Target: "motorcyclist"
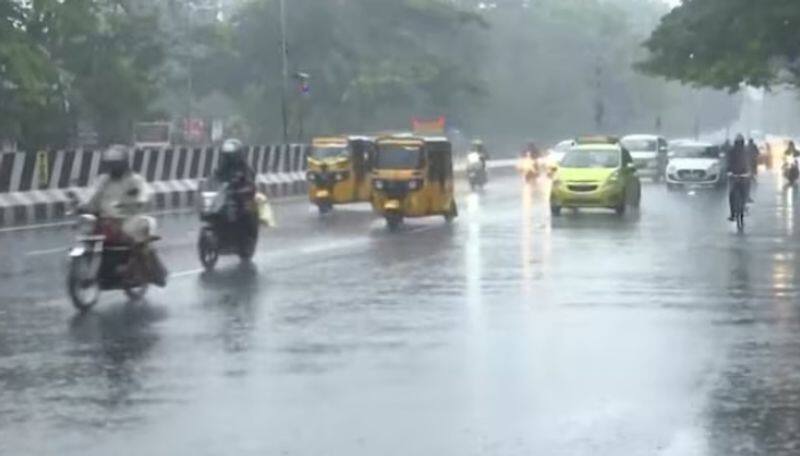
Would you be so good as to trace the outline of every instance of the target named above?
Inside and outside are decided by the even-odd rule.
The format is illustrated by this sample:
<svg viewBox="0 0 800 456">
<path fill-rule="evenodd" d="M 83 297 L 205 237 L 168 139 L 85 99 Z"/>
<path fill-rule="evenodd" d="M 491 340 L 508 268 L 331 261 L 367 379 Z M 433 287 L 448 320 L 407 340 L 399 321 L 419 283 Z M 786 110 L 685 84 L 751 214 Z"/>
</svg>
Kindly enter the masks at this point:
<svg viewBox="0 0 800 456">
<path fill-rule="evenodd" d="M 232 138 L 225 141 L 220 151 L 220 157 L 218 167 L 213 173 L 213 177 L 218 183 L 226 184 L 227 189 L 237 206 L 246 209 L 239 212 L 240 219 L 250 231 L 251 235 L 255 236 L 259 221 L 255 203 L 256 193 L 256 175 L 254 170 L 247 162 L 244 147 L 240 140 Z"/>
<path fill-rule="evenodd" d="M 487 160 L 489 159 L 489 155 L 482 140 L 478 139 L 472 141 L 470 153 L 475 153 L 479 156 L 485 170 Z"/>
<path fill-rule="evenodd" d="M 727 157 L 728 165 L 728 172 L 736 176 L 740 176 L 751 175 L 753 164 L 752 158 L 745 143 L 744 137 L 740 134 L 736 138 L 732 147 L 729 152 Z M 736 191 L 742 190 L 748 201 L 750 201 L 750 184 L 749 180 L 737 179 L 731 183 L 731 187 L 729 195 L 730 213 L 729 221 L 734 221 L 734 196 Z"/>
<path fill-rule="evenodd" d="M 753 176 L 757 175 L 758 171 L 758 162 L 760 153 L 758 147 L 755 142 L 753 138 L 749 138 L 747 145 L 747 153 L 750 158 L 751 162 L 751 169 Z"/>
<path fill-rule="evenodd" d="M 128 147 L 123 145 L 113 145 L 103 152 L 101 165 L 105 172 L 98 179 L 91 197 L 80 209 L 98 215 L 101 229 L 111 242 L 116 242 L 133 245 L 132 263 L 137 267 L 135 273 L 146 274 L 149 281 L 161 286 L 166 285 L 166 271 L 153 249 L 149 247 L 149 241 L 153 240 L 156 227 L 156 220 L 143 214 L 150 200 L 150 194 L 144 178 L 131 169 Z"/>
<path fill-rule="evenodd" d="M 800 157 L 800 151 L 798 151 L 794 142 L 795 141 L 789 141 L 788 145 L 785 152 L 785 157 L 788 162 L 788 159 Z"/>
</svg>

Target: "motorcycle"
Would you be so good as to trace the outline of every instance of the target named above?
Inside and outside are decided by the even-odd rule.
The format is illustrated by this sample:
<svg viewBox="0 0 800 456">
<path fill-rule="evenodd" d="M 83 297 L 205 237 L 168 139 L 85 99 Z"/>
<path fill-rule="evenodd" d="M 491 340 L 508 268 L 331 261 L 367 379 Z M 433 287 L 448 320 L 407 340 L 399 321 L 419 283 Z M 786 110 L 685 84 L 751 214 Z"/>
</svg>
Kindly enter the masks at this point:
<svg viewBox="0 0 800 456">
<path fill-rule="evenodd" d="M 788 186 L 795 186 L 800 175 L 800 166 L 798 163 L 798 157 L 791 157 L 786 160 L 783 167 L 783 171 L 784 177 L 787 181 Z"/>
<path fill-rule="evenodd" d="M 486 184 L 488 180 L 488 176 L 484 162 L 478 154 L 469 154 L 467 158 L 467 175 L 471 190 L 482 189 Z"/>
<path fill-rule="evenodd" d="M 166 271 L 148 245 L 157 241 L 158 237 L 152 236 L 142 245 L 136 246 L 122 235 L 120 229 L 121 220 L 101 218 L 93 214 L 83 213 L 78 216 L 76 245 L 70 249 L 67 279 L 68 293 L 75 308 L 81 311 L 89 310 L 96 304 L 102 291 L 120 290 L 124 292 L 128 298 L 135 301 L 144 297 L 150 284 L 165 285 Z"/>
<path fill-rule="evenodd" d="M 252 187 L 232 191 L 227 183 L 219 184 L 215 189 L 213 183 L 205 183 L 211 186 L 200 191 L 200 219 L 202 223 L 198 241 L 198 252 L 201 263 L 207 271 L 213 270 L 218 260 L 220 255 L 238 255 L 242 261 L 250 261 L 255 253 L 259 233 L 258 229 L 259 217 L 256 200 L 237 197 L 244 193 L 249 193 L 253 191 Z"/>
</svg>

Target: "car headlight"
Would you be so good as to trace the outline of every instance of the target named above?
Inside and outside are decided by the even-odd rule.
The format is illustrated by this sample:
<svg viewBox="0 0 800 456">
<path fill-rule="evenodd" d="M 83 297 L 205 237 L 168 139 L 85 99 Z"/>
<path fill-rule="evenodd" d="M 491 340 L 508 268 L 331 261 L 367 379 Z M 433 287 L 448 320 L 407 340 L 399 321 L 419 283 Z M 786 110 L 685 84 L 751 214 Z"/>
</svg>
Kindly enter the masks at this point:
<svg viewBox="0 0 800 456">
<path fill-rule="evenodd" d="M 720 169 L 720 165 L 717 163 L 713 163 L 709 168 L 707 172 L 710 174 L 715 174 L 719 173 Z"/>
<path fill-rule="evenodd" d="M 422 181 L 420 180 L 414 179 L 416 180 L 410 180 L 408 183 L 408 189 L 412 191 L 417 190 L 422 187 Z"/>
<path fill-rule="evenodd" d="M 552 182 L 552 186 L 553 188 L 557 188 L 561 187 L 562 183 L 562 181 L 561 180 L 556 178 Z"/>
<path fill-rule="evenodd" d="M 673 165 L 669 165 L 667 168 L 667 173 L 670 174 L 675 174 L 675 173 L 677 170 L 675 166 Z"/>
<path fill-rule="evenodd" d="M 380 190 L 384 189 L 385 185 L 384 181 L 379 179 L 375 179 L 374 181 L 373 179 L 373 185 L 375 189 Z"/>
<path fill-rule="evenodd" d="M 606 185 L 610 185 L 615 184 L 619 181 L 619 172 L 615 170 L 606 180 Z"/>
</svg>

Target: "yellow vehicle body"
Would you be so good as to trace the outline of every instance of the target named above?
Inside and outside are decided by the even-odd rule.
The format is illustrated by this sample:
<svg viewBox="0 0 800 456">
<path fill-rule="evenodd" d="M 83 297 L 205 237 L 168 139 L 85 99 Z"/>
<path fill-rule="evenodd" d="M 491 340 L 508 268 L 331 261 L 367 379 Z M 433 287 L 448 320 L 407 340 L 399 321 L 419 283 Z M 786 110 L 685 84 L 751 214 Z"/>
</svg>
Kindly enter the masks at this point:
<svg viewBox="0 0 800 456">
<path fill-rule="evenodd" d="M 405 137 L 378 138 L 372 176 L 373 187 L 371 201 L 374 210 L 386 218 L 389 229 L 394 229 L 406 218 L 415 218 L 433 216 L 442 216 L 449 222 L 458 215 L 454 194 L 452 147 L 445 138 Z"/>
<path fill-rule="evenodd" d="M 371 159 L 374 152 L 374 139 L 367 137 L 341 136 L 313 138 L 312 147 L 307 159 L 308 194 L 310 202 L 318 207 L 321 213 L 327 212 L 335 205 L 369 201 L 372 187 L 369 171 Z"/>
</svg>

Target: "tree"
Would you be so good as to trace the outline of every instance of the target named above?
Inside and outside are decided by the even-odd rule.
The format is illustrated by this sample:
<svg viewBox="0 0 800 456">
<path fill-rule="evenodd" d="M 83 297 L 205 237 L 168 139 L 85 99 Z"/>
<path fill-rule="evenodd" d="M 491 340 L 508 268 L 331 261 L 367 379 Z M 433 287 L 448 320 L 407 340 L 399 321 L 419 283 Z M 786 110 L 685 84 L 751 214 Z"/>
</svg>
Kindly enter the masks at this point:
<svg viewBox="0 0 800 456">
<path fill-rule="evenodd" d="M 800 24 L 800 3 L 795 0 L 687 0 L 664 17 L 644 45 L 651 53 L 637 66 L 646 73 L 696 85 L 736 91 L 744 84 L 756 87 L 769 87 L 780 84 L 800 85 L 800 42 L 797 38 L 797 29 Z"/>
<path fill-rule="evenodd" d="M 478 15 L 460 10 L 449 3 L 436 0 L 296 0 L 288 3 L 290 74 L 299 71 L 311 74 L 310 118 L 305 123 L 316 132 L 355 131 L 406 127 L 412 115 L 447 114 L 458 109 L 462 100 L 480 95 L 482 85 L 474 70 L 480 55 L 480 35 L 485 24 Z M 219 88 L 236 100 L 242 113 L 256 127 L 257 139 L 270 141 L 279 136 L 281 80 L 278 13 L 278 2 L 274 0 L 250 0 L 235 16 L 233 22 L 218 33 L 220 46 L 198 65 L 205 69 L 197 88 L 209 92 Z M 298 102 L 300 97 L 292 89 L 291 101 Z"/>
<path fill-rule="evenodd" d="M 0 0 L 0 76 L 2 80 L 0 118 L 0 133 L 16 139 L 29 149 L 50 145 L 62 145 L 69 141 L 79 119 L 90 119 L 98 131 L 102 142 L 129 142 L 132 122 L 146 113 L 159 82 L 157 70 L 164 59 L 155 17 L 129 9 L 126 3 L 113 0 L 39 0 L 32 2 L 17 0 Z"/>
</svg>

